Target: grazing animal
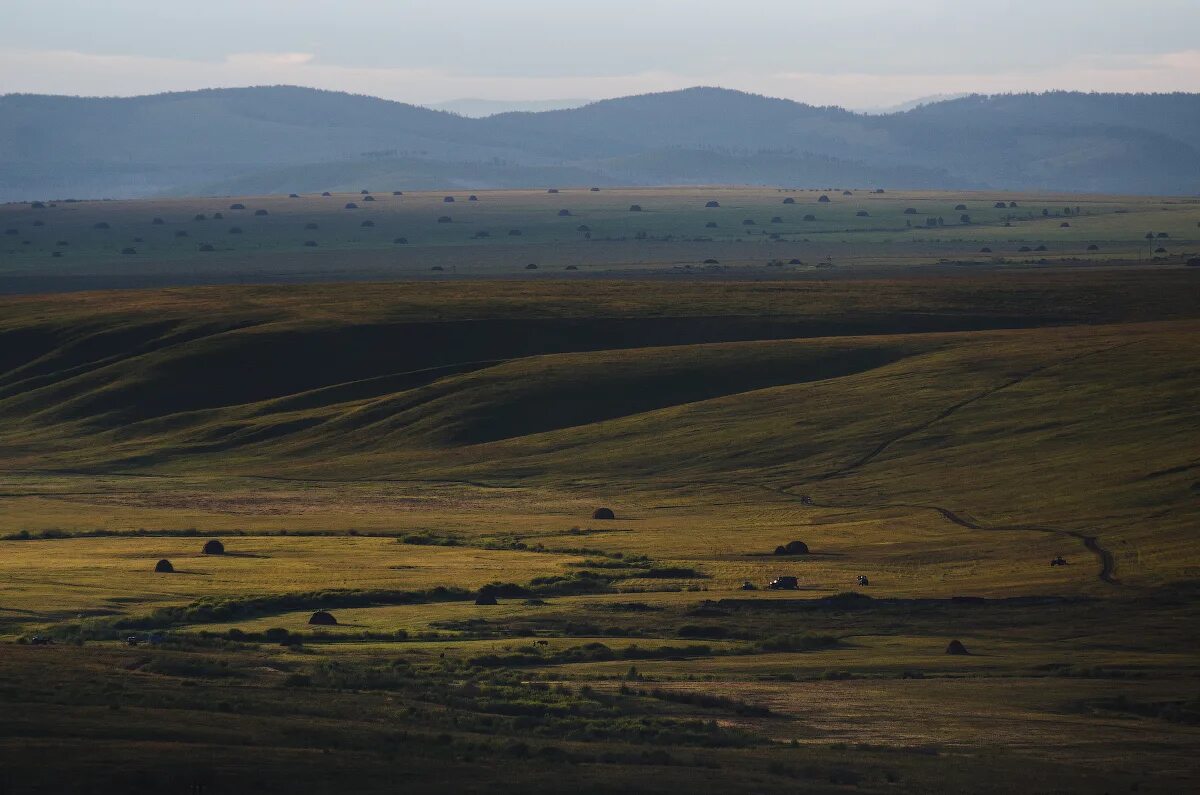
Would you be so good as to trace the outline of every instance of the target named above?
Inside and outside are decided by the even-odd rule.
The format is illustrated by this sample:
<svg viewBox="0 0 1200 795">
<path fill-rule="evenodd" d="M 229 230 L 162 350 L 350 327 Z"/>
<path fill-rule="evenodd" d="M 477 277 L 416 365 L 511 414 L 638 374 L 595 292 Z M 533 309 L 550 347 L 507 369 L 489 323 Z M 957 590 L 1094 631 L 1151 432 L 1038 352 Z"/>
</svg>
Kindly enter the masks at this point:
<svg viewBox="0 0 1200 795">
<path fill-rule="evenodd" d="M 869 586 L 869 581 L 867 577 L 863 575 L 859 575 L 857 578 L 857 582 L 859 586 Z"/>
</svg>

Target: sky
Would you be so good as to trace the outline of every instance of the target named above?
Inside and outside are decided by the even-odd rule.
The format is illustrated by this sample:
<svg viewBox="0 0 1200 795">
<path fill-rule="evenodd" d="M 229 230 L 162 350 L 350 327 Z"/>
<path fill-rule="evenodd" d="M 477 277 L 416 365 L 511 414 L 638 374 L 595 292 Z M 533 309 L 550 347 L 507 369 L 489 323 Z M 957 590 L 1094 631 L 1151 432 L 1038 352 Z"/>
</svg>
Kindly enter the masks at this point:
<svg viewBox="0 0 1200 795">
<path fill-rule="evenodd" d="M 209 87 L 288 84 L 347 91 L 426 105 L 465 97 L 512 101 L 584 97 L 594 99 L 702 85 L 715 85 L 824 105 L 874 109 L 931 95 L 1051 90 L 1200 92 L 1200 0 L 723 0 L 451 0 L 54 0 L 0 0 L 0 92 L 122 96 Z"/>
</svg>

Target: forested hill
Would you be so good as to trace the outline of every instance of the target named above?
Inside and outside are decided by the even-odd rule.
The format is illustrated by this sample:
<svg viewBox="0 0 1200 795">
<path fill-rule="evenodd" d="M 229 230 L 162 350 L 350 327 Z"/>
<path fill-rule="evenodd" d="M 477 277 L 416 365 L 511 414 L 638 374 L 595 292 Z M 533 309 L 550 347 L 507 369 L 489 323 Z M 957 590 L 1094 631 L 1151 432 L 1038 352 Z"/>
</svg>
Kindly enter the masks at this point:
<svg viewBox="0 0 1200 795">
<path fill-rule="evenodd" d="M 587 184 L 740 183 L 819 187 L 833 185 L 1183 194 L 1200 192 L 1200 94 L 1144 95 L 1057 93 L 963 97 L 892 114 L 866 115 L 717 88 L 699 88 L 605 100 L 574 109 L 504 114 L 475 119 L 372 97 L 286 86 L 176 92 L 128 99 L 23 95 L 0 96 L 0 200 L 141 196 L 165 194 L 301 192 L 360 188 L 509 187 Z"/>
</svg>

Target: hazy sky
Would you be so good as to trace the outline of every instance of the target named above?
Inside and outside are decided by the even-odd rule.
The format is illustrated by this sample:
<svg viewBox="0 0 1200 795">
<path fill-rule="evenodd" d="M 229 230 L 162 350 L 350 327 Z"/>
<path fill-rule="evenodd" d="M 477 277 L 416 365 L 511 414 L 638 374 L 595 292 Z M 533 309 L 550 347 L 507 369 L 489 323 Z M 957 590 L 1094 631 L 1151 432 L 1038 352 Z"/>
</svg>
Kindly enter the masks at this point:
<svg viewBox="0 0 1200 795">
<path fill-rule="evenodd" d="M 578 97 L 599 98 L 697 85 L 719 85 L 821 104 L 869 107 L 940 93 L 1066 89 L 1132 91 L 1200 91 L 1200 0 L 719 0 L 465 0 L 409 2 L 395 0 L 0 0 L 0 92 L 125 95 L 205 87 L 288 83 L 357 92 L 417 103 L 469 97 L 521 100 Z"/>
</svg>

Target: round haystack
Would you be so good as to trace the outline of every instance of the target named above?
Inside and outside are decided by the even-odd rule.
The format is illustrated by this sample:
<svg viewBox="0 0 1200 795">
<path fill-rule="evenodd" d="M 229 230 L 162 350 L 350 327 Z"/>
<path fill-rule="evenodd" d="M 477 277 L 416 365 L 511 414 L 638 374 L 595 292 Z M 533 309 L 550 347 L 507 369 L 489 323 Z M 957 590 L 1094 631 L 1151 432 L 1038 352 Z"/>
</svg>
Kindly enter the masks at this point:
<svg viewBox="0 0 1200 795">
<path fill-rule="evenodd" d="M 992 253 L 992 249 L 989 247 L 984 247 L 980 249 L 980 253 Z"/>
<path fill-rule="evenodd" d="M 791 258 L 788 263 L 790 265 L 803 265 L 803 263 L 800 259 L 796 258 Z"/>
<path fill-rule="evenodd" d="M 547 190 L 548 195 L 549 194 L 556 194 L 560 191 L 556 188 L 552 188 Z"/>
<path fill-rule="evenodd" d="M 407 237 L 398 237 L 393 239 L 393 244 L 407 244 L 408 242 Z"/>
<path fill-rule="evenodd" d="M 745 219 L 741 222 L 743 226 L 751 226 L 756 225 L 756 222 L 752 219 Z"/>
<path fill-rule="evenodd" d="M 121 255 L 136 255 L 137 253 L 136 249 L 132 247 L 126 247 L 121 250 Z"/>
<path fill-rule="evenodd" d="M 966 205 L 964 204 L 959 204 L 954 207 L 955 211 L 966 211 L 967 209 Z"/>
<path fill-rule="evenodd" d="M 266 216 L 270 213 L 265 209 L 258 209 L 254 211 L 254 216 Z"/>
<path fill-rule="evenodd" d="M 1006 203 L 1002 201 L 994 202 L 994 208 L 999 209 L 1003 209 L 1007 207 Z"/>
<path fill-rule="evenodd" d="M 828 203 L 831 201 L 829 197 L 823 194 L 818 199 L 818 203 Z"/>
<path fill-rule="evenodd" d="M 859 217 L 869 217 L 869 215 L 868 211 L 864 210 L 860 210 L 856 212 L 856 216 Z"/>
<path fill-rule="evenodd" d="M 437 219 L 437 223 L 451 223 L 453 219 L 449 216 L 441 216 Z"/>
<path fill-rule="evenodd" d="M 353 202 L 349 202 L 344 205 L 344 209 L 357 209 L 358 205 Z"/>
<path fill-rule="evenodd" d="M 203 221 L 207 220 L 205 215 L 203 214 L 196 214 L 193 219 L 195 221 Z"/>
<path fill-rule="evenodd" d="M 969 652 L 961 641 L 955 639 L 950 642 L 947 647 L 945 653 L 949 655 L 968 655 Z"/>
<path fill-rule="evenodd" d="M 361 195 L 367 195 L 371 192 L 367 189 L 361 189 L 360 192 Z"/>
<path fill-rule="evenodd" d="M 212 555 L 217 555 L 224 554 L 225 550 L 223 543 L 216 539 L 211 539 L 205 543 L 202 549 L 203 554 Z"/>
<path fill-rule="evenodd" d="M 1008 203 L 1008 208 L 1017 208 L 1018 206 L 1016 202 L 1012 201 Z"/>
<path fill-rule="evenodd" d="M 392 192 L 393 197 L 394 196 L 400 196 L 404 195 L 402 191 L 397 190 Z"/>
<path fill-rule="evenodd" d="M 580 224 L 582 225 L 577 226 L 576 231 L 579 232 L 587 232 L 591 231 L 589 226 L 585 224 Z"/>
<path fill-rule="evenodd" d="M 1063 222 L 1061 223 L 1060 224 L 1060 228 L 1069 228 L 1071 223 L 1067 222 Z"/>
<path fill-rule="evenodd" d="M 217 212 L 213 214 L 212 218 L 215 220 L 223 220 L 224 218 L 223 213 L 219 212 Z"/>
<path fill-rule="evenodd" d="M 300 198 L 298 194 L 294 193 L 290 193 L 288 198 Z"/>
<path fill-rule="evenodd" d="M 152 225 L 161 225 L 165 224 L 165 220 L 160 217 L 156 217 L 152 219 Z"/>
<path fill-rule="evenodd" d="M 710 221 L 705 223 L 705 228 L 718 228 L 718 223 L 714 221 Z"/>
<path fill-rule="evenodd" d="M 711 200 L 705 203 L 705 208 L 716 208 L 720 207 L 719 201 Z"/>
<path fill-rule="evenodd" d="M 641 212 L 642 208 L 640 204 L 632 204 L 629 208 L 629 212 Z"/>
<path fill-rule="evenodd" d="M 308 240 L 302 244 L 306 247 L 317 247 L 318 245 L 317 241 L 312 240 Z"/>
<path fill-rule="evenodd" d="M 335 617 L 329 612 L 322 610 L 315 611 L 307 622 L 311 625 L 328 626 L 334 626 L 338 623 Z"/>
<path fill-rule="evenodd" d="M 245 210 L 245 205 L 240 203 L 234 203 L 229 206 L 229 210 Z"/>
<path fill-rule="evenodd" d="M 1092 244 L 1087 247 L 1088 252 L 1089 251 L 1098 251 L 1099 249 L 1098 245 Z"/>
<path fill-rule="evenodd" d="M 615 519 L 615 515 L 612 509 L 605 507 L 599 507 L 593 511 L 592 518 L 596 520 L 611 520 Z"/>
<path fill-rule="evenodd" d="M 475 195 L 469 195 L 468 197 L 468 201 L 474 202 L 478 201 L 478 197 Z"/>
<path fill-rule="evenodd" d="M 443 266 L 437 265 L 433 265 L 430 270 L 434 272 L 440 272 L 444 271 L 444 270 Z"/>
<path fill-rule="evenodd" d="M 493 606 L 498 604 L 496 597 L 492 592 L 480 592 L 475 601 L 475 605 L 488 606 Z"/>
<path fill-rule="evenodd" d="M 849 190 L 844 190 L 842 193 L 843 196 L 851 196 L 854 194 Z"/>
<path fill-rule="evenodd" d="M 770 222 L 773 223 L 782 223 L 783 221 L 782 217 L 778 216 L 775 216 L 771 218 Z"/>
<path fill-rule="evenodd" d="M 904 210 L 902 214 L 909 215 L 916 215 L 917 213 L 916 208 L 909 207 Z"/>
<path fill-rule="evenodd" d="M 776 547 L 773 554 L 778 556 L 782 556 L 787 554 L 786 548 L 781 545 Z"/>
<path fill-rule="evenodd" d="M 599 192 L 601 189 L 598 187 L 593 187 L 589 188 L 590 192 Z"/>
<path fill-rule="evenodd" d="M 812 222 L 817 220 L 815 215 L 809 214 L 804 216 L 803 220 L 807 222 Z"/>
<path fill-rule="evenodd" d="M 367 202 L 373 202 L 377 200 L 374 197 L 370 195 L 365 195 L 367 196 L 363 196 L 362 201 Z"/>
<path fill-rule="evenodd" d="M 160 559 L 156 564 L 154 570 L 157 573 L 173 573 L 174 569 L 172 563 L 166 559 Z"/>
<path fill-rule="evenodd" d="M 522 236 L 523 232 L 519 229 L 510 229 L 508 232 L 508 236 Z"/>
<path fill-rule="evenodd" d="M 561 217 L 566 217 L 571 215 L 570 210 L 566 209 L 560 209 L 557 214 Z"/>
<path fill-rule="evenodd" d="M 809 549 L 806 543 L 796 540 L 788 542 L 785 546 L 786 554 L 792 555 L 809 554 Z"/>
<path fill-rule="evenodd" d="M 214 245 L 208 244 L 201 244 L 198 248 L 198 252 L 204 252 L 206 253 L 215 251 Z"/>
<path fill-rule="evenodd" d="M 332 195 L 329 191 L 325 191 L 320 194 L 324 197 L 329 197 Z"/>
<path fill-rule="evenodd" d="M 538 267 L 536 263 L 528 263 L 525 267 L 526 270 L 534 270 L 538 269 Z"/>
<path fill-rule="evenodd" d="M 795 204 L 795 200 L 794 197 L 788 197 L 783 199 L 782 203 L 786 205 Z"/>
<path fill-rule="evenodd" d="M 452 196 L 446 196 L 442 199 L 443 203 L 454 203 L 456 199 Z"/>
<path fill-rule="evenodd" d="M 715 265 L 719 264 L 719 260 L 715 258 L 708 258 L 703 261 L 702 265 L 703 264 L 710 265 Z"/>
</svg>

